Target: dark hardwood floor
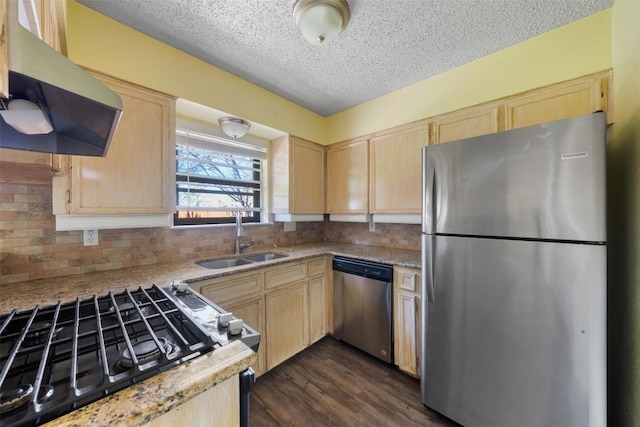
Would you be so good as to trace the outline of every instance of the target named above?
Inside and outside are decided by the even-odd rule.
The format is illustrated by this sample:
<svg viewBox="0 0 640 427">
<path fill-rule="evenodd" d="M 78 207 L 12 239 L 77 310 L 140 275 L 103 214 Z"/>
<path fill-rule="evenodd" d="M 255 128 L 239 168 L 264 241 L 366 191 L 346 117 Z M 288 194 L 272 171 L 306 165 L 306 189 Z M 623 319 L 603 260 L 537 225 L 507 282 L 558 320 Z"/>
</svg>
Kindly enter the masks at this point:
<svg viewBox="0 0 640 427">
<path fill-rule="evenodd" d="M 423 426 L 452 427 L 456 424 L 424 407 L 421 403 L 419 381 L 402 373 L 395 367 L 386 364 L 350 346 L 328 336 L 257 379 L 252 389 L 250 405 L 250 427 L 271 426 Z"/>
</svg>

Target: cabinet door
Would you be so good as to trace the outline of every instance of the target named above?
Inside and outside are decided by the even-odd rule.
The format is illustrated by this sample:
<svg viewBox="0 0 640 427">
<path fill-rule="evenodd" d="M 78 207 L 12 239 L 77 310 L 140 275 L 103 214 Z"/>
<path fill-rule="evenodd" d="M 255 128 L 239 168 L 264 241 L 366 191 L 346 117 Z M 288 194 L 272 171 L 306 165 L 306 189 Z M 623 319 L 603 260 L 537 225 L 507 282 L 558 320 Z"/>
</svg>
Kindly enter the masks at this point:
<svg viewBox="0 0 640 427">
<path fill-rule="evenodd" d="M 462 139 L 493 133 L 503 130 L 503 126 L 500 119 L 503 115 L 504 107 L 492 104 L 465 109 L 460 111 L 439 116 L 434 118 L 432 122 L 432 136 L 431 145 Z"/>
<path fill-rule="evenodd" d="M 413 376 L 419 376 L 420 370 L 421 330 L 422 321 L 421 308 L 421 287 L 420 270 L 401 267 L 395 267 L 394 273 L 394 360 L 399 369 Z"/>
<path fill-rule="evenodd" d="M 228 303 L 222 307 L 226 310 L 232 312 L 235 317 L 242 319 L 244 323 L 257 331 L 261 334 L 261 342 L 257 354 L 257 361 L 252 367 L 258 377 L 265 372 L 265 343 L 267 339 L 264 328 L 264 305 L 262 296 L 247 300 Z"/>
<path fill-rule="evenodd" d="M 188 400 L 149 422 L 141 425 L 144 427 L 174 427 L 178 426 L 201 427 L 209 427 L 213 425 L 217 427 L 235 427 L 240 425 L 240 394 L 238 376 L 234 375 L 221 383 Z"/>
<path fill-rule="evenodd" d="M 610 72 L 605 72 L 535 90 L 527 94 L 522 94 L 506 100 L 506 129 L 511 129 L 589 114 L 600 110 L 608 112 L 608 91 Z M 612 123 L 612 117 L 607 113 L 607 122 Z"/>
<path fill-rule="evenodd" d="M 418 375 L 418 360 L 417 355 L 419 350 L 417 344 L 418 333 L 417 316 L 419 299 L 416 295 L 411 293 L 399 292 L 396 297 L 397 310 L 396 314 L 397 322 L 396 345 L 396 363 L 400 369 L 414 375 Z"/>
<path fill-rule="evenodd" d="M 169 197 L 169 184 L 172 180 L 170 162 L 170 158 L 174 149 L 175 132 L 174 101 L 171 97 L 112 79 L 99 78 L 108 86 L 115 90 L 121 96 L 123 103 L 123 114 L 115 135 L 110 144 L 106 157 L 100 158 L 77 156 L 72 156 L 71 196 L 70 213 L 77 214 L 148 214 L 167 213 L 171 212 Z"/>
<path fill-rule="evenodd" d="M 370 146 L 370 213 L 421 213 L 421 186 L 422 160 L 421 149 L 428 144 L 428 125 L 420 125 L 371 139 Z"/>
<path fill-rule="evenodd" d="M 327 148 L 327 213 L 334 214 L 368 213 L 368 140 L 336 144 Z"/>
<path fill-rule="evenodd" d="M 327 331 L 326 326 L 326 282 L 325 277 L 320 277 L 309 280 L 309 328 L 310 344 L 314 343 L 325 336 Z"/>
<path fill-rule="evenodd" d="M 266 308 L 265 312 L 266 320 L 266 335 L 267 369 L 271 369 L 303 349 L 309 344 L 309 328 L 307 294 L 307 282 L 301 282 L 289 287 L 266 294 L 265 302 Z"/>
<path fill-rule="evenodd" d="M 320 214 L 324 213 L 324 170 L 324 147 L 314 143 L 296 138 L 291 136 L 291 176 L 290 213 L 301 214 Z"/>
</svg>

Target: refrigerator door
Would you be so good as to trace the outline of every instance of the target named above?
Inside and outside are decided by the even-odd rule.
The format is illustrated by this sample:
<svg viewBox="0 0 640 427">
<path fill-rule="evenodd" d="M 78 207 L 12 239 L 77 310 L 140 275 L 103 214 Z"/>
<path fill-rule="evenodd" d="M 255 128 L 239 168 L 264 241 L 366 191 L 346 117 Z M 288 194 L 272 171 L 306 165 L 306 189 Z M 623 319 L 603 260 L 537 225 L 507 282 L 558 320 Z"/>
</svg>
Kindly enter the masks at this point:
<svg viewBox="0 0 640 427">
<path fill-rule="evenodd" d="M 423 174 L 423 233 L 470 235 L 599 242 L 606 242 L 605 211 L 605 154 L 606 126 L 604 112 L 595 114 L 448 143 L 425 148 Z"/>
<path fill-rule="evenodd" d="M 463 425 L 478 427 L 537 427 L 541 426 L 592 427 L 606 426 L 606 337 L 605 333 L 606 249 L 605 245 L 594 245 L 423 235 L 423 247 L 435 249 L 433 301 L 422 299 L 426 324 L 423 328 L 422 400 L 424 404 Z M 425 271 L 422 278 L 432 276 Z"/>
</svg>

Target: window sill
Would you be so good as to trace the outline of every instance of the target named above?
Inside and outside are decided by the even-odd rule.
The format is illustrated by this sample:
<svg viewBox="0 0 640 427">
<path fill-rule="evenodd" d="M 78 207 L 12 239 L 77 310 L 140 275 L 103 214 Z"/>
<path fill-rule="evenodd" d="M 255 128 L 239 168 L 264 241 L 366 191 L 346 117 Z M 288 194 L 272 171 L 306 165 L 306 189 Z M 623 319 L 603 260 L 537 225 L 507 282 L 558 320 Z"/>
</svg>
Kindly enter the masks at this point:
<svg viewBox="0 0 640 427">
<path fill-rule="evenodd" d="M 212 228 L 230 227 L 234 228 L 236 227 L 235 223 L 227 223 L 223 224 L 208 224 L 186 225 L 170 225 L 169 229 L 176 230 L 189 229 Z M 274 224 L 270 222 L 262 222 L 258 223 L 255 222 L 251 223 L 242 223 L 243 228 L 248 227 L 252 227 L 270 225 Z"/>
</svg>

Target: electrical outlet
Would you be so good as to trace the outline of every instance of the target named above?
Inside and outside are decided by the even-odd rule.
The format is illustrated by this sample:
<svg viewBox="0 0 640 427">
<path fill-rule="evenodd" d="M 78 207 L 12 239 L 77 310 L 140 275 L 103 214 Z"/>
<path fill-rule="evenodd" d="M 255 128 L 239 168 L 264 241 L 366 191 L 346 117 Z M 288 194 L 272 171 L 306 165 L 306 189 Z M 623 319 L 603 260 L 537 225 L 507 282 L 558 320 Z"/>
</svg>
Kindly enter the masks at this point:
<svg viewBox="0 0 640 427">
<path fill-rule="evenodd" d="M 99 237 L 98 230 L 96 229 L 89 229 L 87 230 L 83 230 L 83 238 L 84 246 L 91 246 L 98 245 L 99 241 Z"/>
<path fill-rule="evenodd" d="M 285 232 L 296 231 L 296 222 L 285 222 L 284 225 L 284 230 Z"/>
<path fill-rule="evenodd" d="M 376 231 L 375 222 L 372 220 L 370 220 L 369 223 L 369 232 L 374 232 Z"/>
</svg>

